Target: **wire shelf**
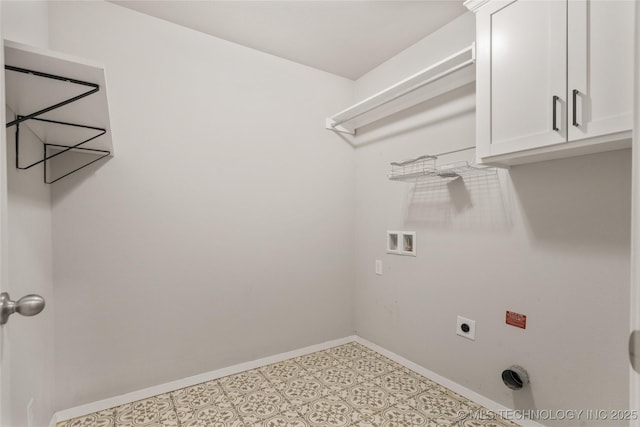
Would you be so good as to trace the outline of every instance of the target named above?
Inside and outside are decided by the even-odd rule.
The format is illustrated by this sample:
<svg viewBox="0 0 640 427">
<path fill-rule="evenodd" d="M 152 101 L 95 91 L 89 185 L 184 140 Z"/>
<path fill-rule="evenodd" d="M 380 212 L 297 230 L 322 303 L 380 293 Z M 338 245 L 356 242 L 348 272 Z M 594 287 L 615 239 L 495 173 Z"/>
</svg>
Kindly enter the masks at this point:
<svg viewBox="0 0 640 427">
<path fill-rule="evenodd" d="M 417 158 L 400 162 L 391 162 L 391 173 L 388 175 L 389 179 L 402 181 L 411 180 L 420 176 L 431 175 L 436 172 L 436 167 L 435 163 L 437 158 L 436 156 L 425 155 Z"/>
<path fill-rule="evenodd" d="M 449 181 L 461 178 L 472 177 L 498 173 L 494 167 L 487 167 L 470 164 L 465 161 L 455 162 L 436 166 L 436 156 L 425 155 L 417 158 L 401 162 L 391 162 L 391 172 L 387 175 L 390 180 L 410 182 L 429 180 Z"/>
</svg>

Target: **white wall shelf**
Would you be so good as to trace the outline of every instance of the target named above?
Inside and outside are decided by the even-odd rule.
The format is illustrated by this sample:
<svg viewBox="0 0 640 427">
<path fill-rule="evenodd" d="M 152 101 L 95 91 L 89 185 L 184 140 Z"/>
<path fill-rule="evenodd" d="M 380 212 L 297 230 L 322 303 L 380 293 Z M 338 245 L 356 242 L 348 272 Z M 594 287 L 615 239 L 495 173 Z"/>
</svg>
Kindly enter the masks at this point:
<svg viewBox="0 0 640 427">
<path fill-rule="evenodd" d="M 326 119 L 326 129 L 352 134 L 356 134 L 356 129 L 459 87 L 475 81 L 475 42 L 470 46 L 377 93 L 366 99 Z"/>
<path fill-rule="evenodd" d="M 27 169 L 44 162 L 44 181 L 50 184 L 113 153 L 104 67 L 94 63 L 57 52 L 4 40 L 5 73 L 5 103 L 7 107 L 7 130 L 16 129 L 16 168 Z"/>
</svg>

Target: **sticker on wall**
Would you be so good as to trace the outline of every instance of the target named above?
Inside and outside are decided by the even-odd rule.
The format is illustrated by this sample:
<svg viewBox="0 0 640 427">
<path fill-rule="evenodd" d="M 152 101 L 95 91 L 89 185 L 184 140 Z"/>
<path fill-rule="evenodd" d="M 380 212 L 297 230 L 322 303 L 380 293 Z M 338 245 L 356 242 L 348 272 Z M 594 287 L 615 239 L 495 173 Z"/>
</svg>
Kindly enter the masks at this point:
<svg viewBox="0 0 640 427">
<path fill-rule="evenodd" d="M 516 312 L 506 311 L 506 324 L 520 328 L 525 329 L 526 329 L 526 315 L 517 313 Z"/>
<path fill-rule="evenodd" d="M 416 232 L 404 231 L 387 231 L 387 253 L 401 255 L 405 255 L 416 256 Z"/>
</svg>

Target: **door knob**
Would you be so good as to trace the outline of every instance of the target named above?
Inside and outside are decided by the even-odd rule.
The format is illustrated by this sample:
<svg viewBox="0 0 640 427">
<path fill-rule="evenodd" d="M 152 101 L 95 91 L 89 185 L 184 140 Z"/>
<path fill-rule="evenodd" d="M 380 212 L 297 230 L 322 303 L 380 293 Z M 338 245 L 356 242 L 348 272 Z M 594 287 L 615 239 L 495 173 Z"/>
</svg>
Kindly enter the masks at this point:
<svg viewBox="0 0 640 427">
<path fill-rule="evenodd" d="M 16 312 L 25 316 L 33 316 L 38 314 L 44 309 L 45 301 L 43 297 L 33 294 L 27 295 L 21 298 L 17 301 L 12 301 L 8 293 L 4 292 L 0 294 L 0 326 L 7 322 L 10 315 Z"/>
</svg>

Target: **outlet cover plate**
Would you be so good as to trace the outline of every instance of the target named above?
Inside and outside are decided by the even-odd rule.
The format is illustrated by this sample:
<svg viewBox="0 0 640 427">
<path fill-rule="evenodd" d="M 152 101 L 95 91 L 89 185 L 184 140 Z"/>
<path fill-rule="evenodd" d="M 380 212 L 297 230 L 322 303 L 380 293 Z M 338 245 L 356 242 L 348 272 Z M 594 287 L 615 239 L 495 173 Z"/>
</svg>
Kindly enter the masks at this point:
<svg viewBox="0 0 640 427">
<path fill-rule="evenodd" d="M 464 337 L 471 340 L 475 340 L 476 330 L 475 324 L 475 320 L 468 319 L 461 316 L 457 316 L 457 320 L 456 331 L 457 335 Z M 466 333 L 462 328 L 465 323 L 468 327 L 468 331 Z"/>
</svg>

